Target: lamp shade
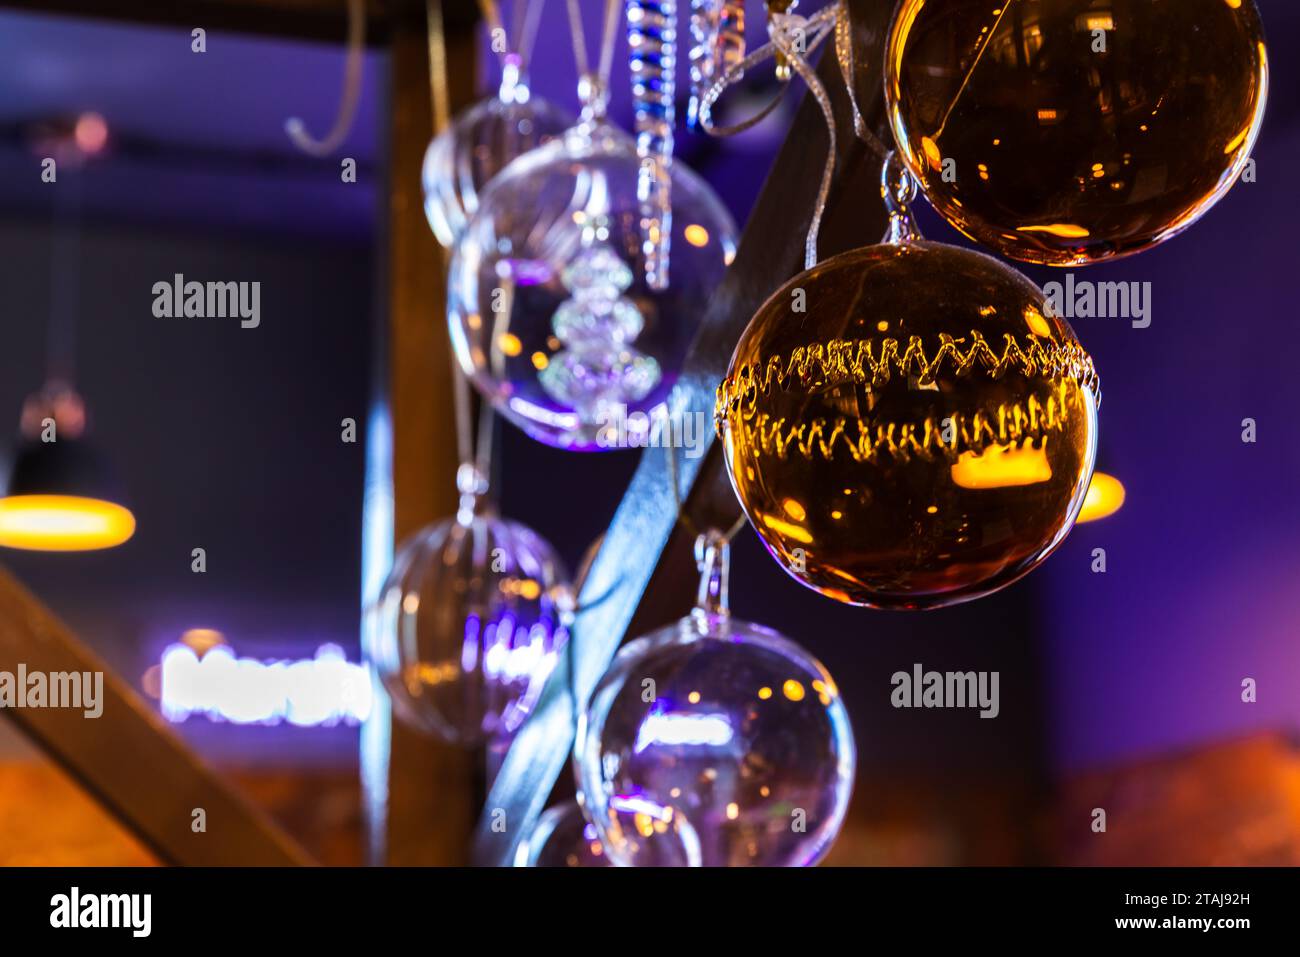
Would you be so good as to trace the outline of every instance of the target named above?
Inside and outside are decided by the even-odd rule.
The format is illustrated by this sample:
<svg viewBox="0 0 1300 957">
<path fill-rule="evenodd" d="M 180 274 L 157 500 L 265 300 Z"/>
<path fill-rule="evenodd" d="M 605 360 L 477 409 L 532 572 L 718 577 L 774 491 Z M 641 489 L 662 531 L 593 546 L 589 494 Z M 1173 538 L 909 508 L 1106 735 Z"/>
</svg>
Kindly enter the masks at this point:
<svg viewBox="0 0 1300 957">
<path fill-rule="evenodd" d="M 123 503 L 124 497 L 110 462 L 94 445 L 81 437 L 48 442 L 27 439 L 19 448 L 4 499 L 0 497 L 0 546 L 43 551 L 78 551 L 108 548 L 123 544 L 135 531 L 135 517 Z"/>
</svg>

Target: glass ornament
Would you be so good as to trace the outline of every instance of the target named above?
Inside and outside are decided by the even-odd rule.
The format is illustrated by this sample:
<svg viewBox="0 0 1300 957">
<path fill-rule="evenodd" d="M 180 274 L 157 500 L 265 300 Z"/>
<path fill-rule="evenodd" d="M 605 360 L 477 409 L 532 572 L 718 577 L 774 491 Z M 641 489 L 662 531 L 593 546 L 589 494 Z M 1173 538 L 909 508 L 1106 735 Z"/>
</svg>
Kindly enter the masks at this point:
<svg viewBox="0 0 1300 957">
<path fill-rule="evenodd" d="M 888 114 L 900 152 L 937 211 L 964 234 L 1016 260 L 1061 266 L 1081 265 L 1135 253 L 1166 240 L 1191 225 L 1230 189 L 1247 163 L 1261 125 L 1267 93 L 1269 67 L 1255 0 L 902 0 L 887 41 L 885 86 Z"/>
<path fill-rule="evenodd" d="M 573 601 L 561 560 L 549 543 L 527 527 L 498 516 L 488 502 L 472 490 L 484 487 L 470 466 L 461 467 L 462 506 L 456 516 L 426 527 L 400 546 L 389 575 L 371 609 L 375 639 L 372 660 L 400 718 L 451 743 L 472 746 L 513 733 L 528 716 L 568 637 L 567 624 Z"/>
<path fill-rule="evenodd" d="M 1013 582 L 1037 566 L 1066 537 L 1084 501 L 1096 455 L 1098 382 L 1093 364 L 1066 321 L 1053 315 L 1043 293 L 1026 278 L 989 256 L 916 238 L 905 209 L 908 184 L 888 187 L 892 211 L 889 241 L 836 256 L 793 278 L 760 308 L 741 337 L 718 395 L 716 415 L 732 485 L 766 548 L 795 579 L 827 596 L 849 604 L 898 609 L 934 608 L 980 597 Z"/>
<path fill-rule="evenodd" d="M 483 188 L 509 161 L 560 135 L 574 123 L 571 113 L 531 93 L 517 53 L 503 57 L 503 76 L 497 96 L 485 100 L 466 110 L 430 142 L 423 161 L 422 179 L 426 217 L 438 241 L 448 249 L 454 245 L 478 207 Z"/>
<path fill-rule="evenodd" d="M 596 828 L 586 819 L 580 802 L 569 802 L 549 809 L 540 817 L 532 832 L 518 847 L 514 866 L 527 867 L 603 867 L 616 866 L 606 853 Z M 683 817 L 665 814 L 662 808 L 648 808 L 636 823 L 635 842 L 629 849 L 633 866 L 656 866 L 681 860 L 698 861 L 698 840 Z"/>
<path fill-rule="evenodd" d="M 534 438 L 560 448 L 588 451 L 633 444 L 626 433 L 651 427 L 649 419 L 664 402 L 676 380 L 702 311 L 735 252 L 735 226 L 709 186 L 681 163 L 672 164 L 672 273 L 666 289 L 651 289 L 647 279 L 638 186 L 642 162 L 630 137 L 603 121 L 605 92 L 588 76 L 583 82 L 584 118 L 564 136 L 515 160 L 491 182 L 451 261 L 448 314 L 451 336 L 460 365 L 479 391 L 505 417 Z"/>
<path fill-rule="evenodd" d="M 809 866 L 821 859 L 838 833 L 851 795 L 855 765 L 853 734 L 835 683 L 822 665 L 794 643 L 763 626 L 731 618 L 727 604 L 728 551 L 725 539 L 714 531 L 696 544 L 703 572 L 698 603 L 688 617 L 623 646 L 596 688 L 580 723 L 575 760 L 579 786 L 607 856 L 618 865 L 635 864 L 655 829 L 688 826 L 696 848 L 681 840 L 663 845 L 660 863 L 682 865 Z"/>
</svg>

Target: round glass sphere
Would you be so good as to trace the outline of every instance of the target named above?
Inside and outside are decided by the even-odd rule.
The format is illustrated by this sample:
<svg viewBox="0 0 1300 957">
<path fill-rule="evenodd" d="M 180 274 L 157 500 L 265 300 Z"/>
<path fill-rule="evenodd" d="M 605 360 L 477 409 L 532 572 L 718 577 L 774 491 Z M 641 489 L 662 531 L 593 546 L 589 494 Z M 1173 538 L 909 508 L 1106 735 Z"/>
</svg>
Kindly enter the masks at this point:
<svg viewBox="0 0 1300 957">
<path fill-rule="evenodd" d="M 449 742 L 470 746 L 513 733 L 529 714 L 568 636 L 565 622 L 570 598 L 561 561 L 551 546 L 531 529 L 482 509 L 463 508 L 459 516 L 426 527 L 401 546 L 376 602 L 372 607 L 373 662 L 400 718 Z"/>
<path fill-rule="evenodd" d="M 529 867 L 607 867 L 616 865 L 605 852 L 596 828 L 585 817 L 580 803 L 570 802 L 549 809 L 540 817 L 532 832 L 518 847 L 514 866 Z M 673 818 L 656 808 L 641 816 L 628 849 L 633 866 L 652 866 L 698 860 L 698 845 L 693 833 L 680 815 Z"/>
<path fill-rule="evenodd" d="M 1066 322 L 1055 316 L 1037 286 L 991 257 L 950 246 L 917 241 L 860 248 L 833 258 L 794 278 L 763 305 L 742 335 L 718 395 L 717 418 L 732 485 L 766 548 L 794 578 L 823 594 L 850 604 L 903 609 L 932 608 L 976 598 L 1016 581 L 1042 561 L 1064 539 L 1082 506 L 1094 465 L 1099 392 L 1093 364 Z"/>
<path fill-rule="evenodd" d="M 1262 123 L 1269 73 L 1260 18 L 1253 0 L 901 0 L 888 38 L 885 85 L 888 113 L 899 150 L 935 208 L 960 232 L 1010 257 L 1041 264 L 1080 265 L 1138 252 L 1166 240 L 1191 225 L 1228 191 L 1245 167 Z"/>
<path fill-rule="evenodd" d="M 481 393 L 507 418 L 532 437 L 556 447 L 583 451 L 641 445 L 675 382 L 703 309 L 735 252 L 735 228 L 728 213 L 706 183 L 679 162 L 672 165 L 667 288 L 648 282 L 638 185 L 643 167 L 629 136 L 603 123 L 582 125 L 513 162 L 490 183 L 452 259 L 449 286 L 449 325 L 458 360 Z"/>
<path fill-rule="evenodd" d="M 452 247 L 477 209 L 481 190 L 500 170 L 517 157 L 563 133 L 573 122 L 572 116 L 562 109 L 530 93 L 525 84 L 506 82 L 498 96 L 480 102 L 455 118 L 453 122 L 430 142 L 423 161 L 422 179 L 426 217 L 438 241 L 445 247 Z"/>
<path fill-rule="evenodd" d="M 856 757 L 851 727 L 834 682 L 821 664 L 792 642 L 758 625 L 698 610 L 680 622 L 633 641 L 621 649 L 594 692 L 580 726 L 577 771 L 589 814 L 609 858 L 617 864 L 635 864 L 655 829 L 689 825 L 693 842 L 675 840 L 662 847 L 659 863 L 686 866 L 805 866 L 815 864 L 828 850 L 843 822 L 852 788 Z"/>
</svg>

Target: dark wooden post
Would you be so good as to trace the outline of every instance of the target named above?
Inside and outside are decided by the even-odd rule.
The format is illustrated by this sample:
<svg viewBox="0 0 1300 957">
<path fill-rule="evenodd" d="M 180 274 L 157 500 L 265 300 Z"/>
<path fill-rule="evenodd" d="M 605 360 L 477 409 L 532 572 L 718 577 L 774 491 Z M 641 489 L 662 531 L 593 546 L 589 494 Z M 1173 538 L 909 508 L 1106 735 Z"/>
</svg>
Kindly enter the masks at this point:
<svg viewBox="0 0 1300 957">
<path fill-rule="evenodd" d="M 421 159 L 435 129 L 431 102 L 429 45 L 422 8 L 418 17 L 395 20 L 390 33 L 390 99 L 391 109 L 388 223 L 388 405 L 393 420 L 393 533 L 397 542 L 430 523 L 455 513 L 458 501 L 454 479 L 458 464 L 453 408 L 450 344 L 446 328 L 445 258 L 424 217 L 421 183 Z M 375 718 L 387 724 L 388 735 L 371 727 L 363 751 L 363 777 L 372 862 L 403 865 L 466 864 L 476 810 L 472 755 L 437 742 L 391 720 L 386 711 Z M 474 23 L 462 16 L 444 20 L 447 67 L 444 81 L 452 114 L 470 103 L 475 93 Z"/>
</svg>

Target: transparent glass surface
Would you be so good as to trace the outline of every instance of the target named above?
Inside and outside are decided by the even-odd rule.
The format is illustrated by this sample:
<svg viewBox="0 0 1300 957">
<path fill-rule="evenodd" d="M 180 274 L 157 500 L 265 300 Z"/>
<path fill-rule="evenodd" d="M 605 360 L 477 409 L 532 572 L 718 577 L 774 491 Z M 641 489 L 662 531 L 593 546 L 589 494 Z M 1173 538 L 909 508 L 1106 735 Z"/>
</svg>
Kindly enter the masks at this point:
<svg viewBox="0 0 1300 957">
<path fill-rule="evenodd" d="M 452 259 L 448 319 L 458 360 L 477 388 L 503 415 L 534 438 L 557 447 L 585 451 L 633 445 L 670 393 L 707 302 L 735 251 L 735 226 L 711 188 L 681 163 L 672 165 L 669 268 L 666 289 L 651 288 L 647 278 L 641 205 L 637 194 L 642 164 L 628 135 L 603 123 L 583 123 L 558 139 L 514 161 L 491 182 Z"/>
<path fill-rule="evenodd" d="M 580 728 L 577 774 L 588 810 L 608 856 L 617 863 L 635 863 L 658 826 L 689 824 L 695 848 L 680 840 L 668 844 L 680 857 L 662 863 L 711 866 L 807 866 L 823 857 L 842 824 L 851 793 L 856 760 L 852 732 L 834 682 L 822 666 L 798 646 L 763 627 L 699 609 L 688 618 L 625 645 L 596 689 Z"/>
<path fill-rule="evenodd" d="M 1267 58 L 1255 0 L 902 0 L 895 15 L 886 56 L 887 108 L 899 149 L 936 209 L 961 232 L 1008 256 L 1035 263 L 1073 266 L 1137 252 L 1171 237 L 1197 220 L 1232 186 L 1246 164 L 1262 122 L 1267 90 Z"/>
<path fill-rule="evenodd" d="M 552 547 L 532 530 L 482 509 L 426 527 L 401 546 L 377 601 L 370 611 L 374 637 L 373 662 L 400 719 L 453 743 L 471 745 L 514 732 L 527 717 L 568 636 L 565 624 L 568 589 L 562 564 Z"/>
<path fill-rule="evenodd" d="M 480 194 L 488 182 L 512 160 L 563 133 L 574 122 L 571 114 L 541 98 L 528 95 L 526 87 L 516 86 L 506 95 L 525 98 L 521 101 L 496 97 L 482 101 L 458 116 L 449 127 L 431 141 L 424 157 L 422 173 L 426 217 L 439 242 L 446 247 L 453 246 L 478 208 Z"/>
<path fill-rule="evenodd" d="M 977 598 L 1011 583 L 1038 565 L 1067 535 L 1084 501 L 1096 454 L 1098 385 L 1093 365 L 1065 320 L 1051 316 L 1043 295 L 1029 280 L 991 257 L 946 245 L 912 241 L 861 248 L 833 258 L 794 278 L 761 307 L 742 336 L 718 398 L 717 416 L 732 485 L 766 548 L 796 580 L 838 601 L 881 608 L 930 608 Z"/>
<path fill-rule="evenodd" d="M 549 809 L 542 815 L 531 834 L 518 848 L 515 865 L 527 867 L 603 867 L 616 866 L 605 852 L 597 830 L 586 818 L 579 803 L 569 802 Z M 633 839 L 628 848 L 628 859 L 633 866 L 661 866 L 698 860 L 698 845 L 684 818 L 665 813 L 664 809 L 650 808 L 632 817 Z"/>
</svg>

